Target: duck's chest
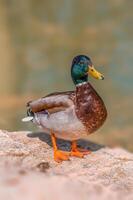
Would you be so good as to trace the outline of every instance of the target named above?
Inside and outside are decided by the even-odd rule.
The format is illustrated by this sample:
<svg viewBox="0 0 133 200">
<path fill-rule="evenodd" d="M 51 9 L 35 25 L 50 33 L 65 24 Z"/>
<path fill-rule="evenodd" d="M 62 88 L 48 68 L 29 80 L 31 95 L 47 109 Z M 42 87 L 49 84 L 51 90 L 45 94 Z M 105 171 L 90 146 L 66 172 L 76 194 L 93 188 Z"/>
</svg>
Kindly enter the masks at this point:
<svg viewBox="0 0 133 200">
<path fill-rule="evenodd" d="M 94 89 L 89 83 L 87 83 L 77 86 L 76 90 L 75 107 L 76 114 L 79 120 L 82 121 L 88 132 L 89 133 L 91 133 L 97 130 L 104 122 L 107 116 L 107 111 L 103 101 L 101 98 Z"/>
</svg>

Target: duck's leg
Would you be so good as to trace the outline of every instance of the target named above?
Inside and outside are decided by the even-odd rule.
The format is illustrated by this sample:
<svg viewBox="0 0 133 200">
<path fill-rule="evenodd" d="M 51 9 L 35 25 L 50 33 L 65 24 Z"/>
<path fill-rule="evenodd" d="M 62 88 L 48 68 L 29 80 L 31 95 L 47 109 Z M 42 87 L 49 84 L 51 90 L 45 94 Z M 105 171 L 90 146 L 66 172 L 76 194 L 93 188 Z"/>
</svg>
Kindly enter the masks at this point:
<svg viewBox="0 0 133 200">
<path fill-rule="evenodd" d="M 51 133 L 51 137 L 53 146 L 54 154 L 54 159 L 56 162 L 60 162 L 65 160 L 69 160 L 69 158 L 70 152 L 66 152 L 64 151 L 58 150 L 56 142 L 56 138 L 54 133 Z"/>
<path fill-rule="evenodd" d="M 77 145 L 76 141 L 72 141 L 72 146 L 70 154 L 72 156 L 83 158 L 85 154 L 86 155 L 91 153 L 91 151 L 80 148 L 77 147 Z"/>
</svg>

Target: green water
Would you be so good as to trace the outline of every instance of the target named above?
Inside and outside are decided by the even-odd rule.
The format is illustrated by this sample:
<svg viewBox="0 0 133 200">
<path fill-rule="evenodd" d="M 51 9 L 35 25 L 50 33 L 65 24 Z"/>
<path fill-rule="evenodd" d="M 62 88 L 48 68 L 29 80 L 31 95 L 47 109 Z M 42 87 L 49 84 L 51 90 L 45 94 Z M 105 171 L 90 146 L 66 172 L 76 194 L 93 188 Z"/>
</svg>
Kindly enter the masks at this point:
<svg viewBox="0 0 133 200">
<path fill-rule="evenodd" d="M 132 65 L 133 61 L 133 30 L 132 26 L 133 16 L 132 11 L 133 1 L 120 0 L 102 1 L 94 0 L 95 1 L 82 0 L 68 0 L 44 1 L 26 0 L 20 1 L 16 0 L 6 1 L 0 1 L 0 80 L 0 114 L 0 128 L 11 130 L 37 130 L 32 124 L 28 125 L 21 122 L 21 118 L 25 115 L 25 102 L 33 98 L 37 98 L 53 91 L 61 91 L 70 90 L 74 88 L 70 75 L 70 71 L 71 61 L 74 56 L 78 54 L 85 54 L 91 57 L 95 66 L 105 75 L 105 81 L 97 81 L 90 78 L 90 81 L 104 100 L 108 110 L 108 119 L 103 127 L 98 133 L 91 137 L 96 141 L 114 146 L 120 145 L 132 150 L 133 115 L 133 108 L 132 104 L 133 94 L 133 69 Z"/>
</svg>

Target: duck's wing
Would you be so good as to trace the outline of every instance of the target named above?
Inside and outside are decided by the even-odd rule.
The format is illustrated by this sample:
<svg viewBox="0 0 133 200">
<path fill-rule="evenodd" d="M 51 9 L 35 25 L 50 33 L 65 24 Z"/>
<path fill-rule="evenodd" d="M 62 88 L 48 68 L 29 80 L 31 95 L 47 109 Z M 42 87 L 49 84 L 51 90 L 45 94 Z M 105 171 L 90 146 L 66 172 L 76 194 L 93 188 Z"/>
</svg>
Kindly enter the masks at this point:
<svg viewBox="0 0 133 200">
<path fill-rule="evenodd" d="M 73 105 L 74 103 L 75 96 L 75 92 L 73 91 L 68 91 L 66 92 L 59 92 L 50 94 L 37 100 L 28 102 L 27 105 L 33 113 L 35 113 L 43 111 L 47 111 L 49 114 L 57 112 L 64 110 L 69 107 Z"/>
</svg>

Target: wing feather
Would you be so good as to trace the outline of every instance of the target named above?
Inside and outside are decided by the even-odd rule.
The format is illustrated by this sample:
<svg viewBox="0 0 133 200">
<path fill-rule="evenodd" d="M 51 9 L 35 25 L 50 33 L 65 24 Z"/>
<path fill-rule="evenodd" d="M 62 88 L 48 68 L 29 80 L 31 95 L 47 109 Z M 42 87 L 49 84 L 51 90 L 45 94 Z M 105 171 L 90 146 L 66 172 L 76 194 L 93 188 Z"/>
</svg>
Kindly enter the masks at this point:
<svg viewBox="0 0 133 200">
<path fill-rule="evenodd" d="M 28 107 L 30 107 L 31 111 L 34 112 L 39 112 L 45 110 L 46 110 L 50 113 L 58 112 L 64 110 L 69 107 L 73 104 L 73 100 L 72 96 L 73 97 L 75 93 L 74 91 L 66 91 L 68 92 L 63 92 L 53 93 L 44 97 L 41 98 L 34 101 L 31 101 L 27 103 Z"/>
</svg>

